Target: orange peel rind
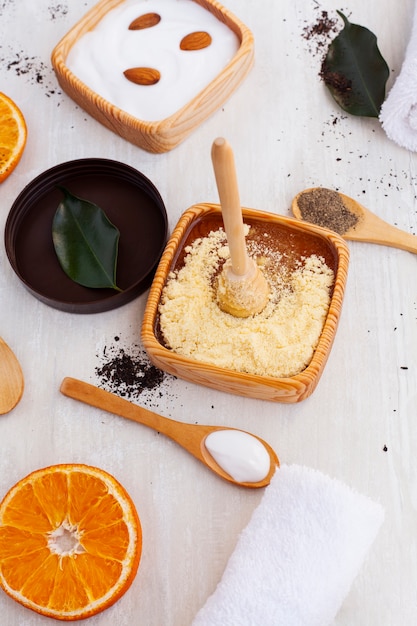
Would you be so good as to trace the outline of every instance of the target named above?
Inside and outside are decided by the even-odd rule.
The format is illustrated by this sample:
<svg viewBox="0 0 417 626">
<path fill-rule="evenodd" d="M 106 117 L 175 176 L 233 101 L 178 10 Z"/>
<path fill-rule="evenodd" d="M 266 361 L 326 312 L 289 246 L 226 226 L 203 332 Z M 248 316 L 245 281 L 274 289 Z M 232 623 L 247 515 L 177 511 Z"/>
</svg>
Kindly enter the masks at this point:
<svg viewBox="0 0 417 626">
<path fill-rule="evenodd" d="M 3 93 L 0 92 L 0 183 L 4 181 L 12 172 L 19 162 L 25 148 L 27 136 L 27 128 L 24 116 L 14 101 Z"/>
</svg>

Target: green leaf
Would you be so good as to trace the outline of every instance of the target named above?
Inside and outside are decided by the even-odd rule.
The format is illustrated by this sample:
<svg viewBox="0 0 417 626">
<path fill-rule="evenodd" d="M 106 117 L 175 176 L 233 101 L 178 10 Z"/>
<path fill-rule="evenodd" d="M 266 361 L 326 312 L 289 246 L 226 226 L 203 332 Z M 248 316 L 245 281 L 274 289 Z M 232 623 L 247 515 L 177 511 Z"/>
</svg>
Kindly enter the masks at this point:
<svg viewBox="0 0 417 626">
<path fill-rule="evenodd" d="M 373 117 L 377 118 L 385 98 L 385 88 L 389 73 L 389 69 L 378 48 L 376 36 L 366 28 L 352 23 L 339 11 L 337 12 L 344 21 L 344 28 L 331 43 L 326 56 L 322 64 L 320 75 L 335 100 L 343 110 L 353 115 Z"/>
<path fill-rule="evenodd" d="M 102 209 L 93 203 L 79 198 L 61 186 L 64 198 L 59 205 L 53 219 L 52 230 L 53 243 L 60 265 L 67 275 L 75 282 L 81 285 L 92 288 L 111 288 L 121 291 L 116 284 L 116 271 L 119 239 L 120 235 L 119 230 L 111 223 Z"/>
</svg>

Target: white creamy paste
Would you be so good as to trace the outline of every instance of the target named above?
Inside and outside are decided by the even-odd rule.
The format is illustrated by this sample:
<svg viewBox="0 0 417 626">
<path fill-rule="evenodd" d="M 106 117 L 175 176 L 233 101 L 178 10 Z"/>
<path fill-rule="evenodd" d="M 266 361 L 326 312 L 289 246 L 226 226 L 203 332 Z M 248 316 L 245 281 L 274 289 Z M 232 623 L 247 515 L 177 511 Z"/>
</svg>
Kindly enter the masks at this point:
<svg viewBox="0 0 417 626">
<path fill-rule="evenodd" d="M 235 33 L 211 13 L 192 0 L 126 0 L 105 15 L 94 29 L 84 34 L 72 47 L 66 60 L 66 65 L 83 83 L 110 103 L 139 119 L 146 121 L 158 121 L 172 115 L 190 101 L 218 75 L 233 58 L 239 47 L 239 41 Z M 137 67 L 150 67 L 158 70 L 162 76 L 157 84 L 145 86 L 132 83 L 123 74 L 124 70 Z M 184 51 L 179 48 L 183 37 L 195 31 L 207 31 L 212 38 L 212 43 L 202 50 Z M 133 19 L 150 12 L 158 13 L 162 18 L 156 26 L 136 31 L 128 29 Z"/>
<path fill-rule="evenodd" d="M 254 483 L 263 480 L 268 474 L 271 463 L 269 455 L 265 447 L 257 438 L 250 434 L 242 431 L 228 429 L 213 432 L 208 435 L 204 442 L 205 446 L 220 467 L 234 479 L 239 482 L 247 482 Z"/>
</svg>

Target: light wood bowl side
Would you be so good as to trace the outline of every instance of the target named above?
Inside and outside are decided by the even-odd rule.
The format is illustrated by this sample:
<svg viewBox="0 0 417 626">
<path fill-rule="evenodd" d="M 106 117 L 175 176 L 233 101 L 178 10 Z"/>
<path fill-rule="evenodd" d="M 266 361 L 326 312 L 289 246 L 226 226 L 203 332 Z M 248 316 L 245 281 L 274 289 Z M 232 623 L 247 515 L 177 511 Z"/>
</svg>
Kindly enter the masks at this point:
<svg viewBox="0 0 417 626">
<path fill-rule="evenodd" d="M 68 96 L 100 123 L 134 145 L 153 153 L 163 153 L 173 149 L 219 108 L 232 94 L 250 71 L 254 60 L 254 40 L 252 32 L 236 17 L 216 0 L 192 0 L 212 13 L 234 31 L 240 42 L 239 49 L 233 58 L 216 78 L 194 98 L 174 114 L 162 120 L 149 122 L 141 120 L 122 110 L 93 91 L 71 72 L 65 63 L 69 53 L 76 42 L 87 32 L 94 29 L 100 20 L 112 9 L 120 4 L 125 0 L 101 0 L 61 39 L 52 52 L 51 61 L 59 83 Z"/>
<path fill-rule="evenodd" d="M 328 312 L 317 347 L 309 364 L 300 374 L 287 378 L 278 378 L 240 373 L 200 362 L 178 354 L 164 347 L 157 338 L 156 329 L 160 299 L 168 275 L 175 263 L 182 242 L 194 223 L 200 216 L 211 213 L 221 214 L 220 206 L 213 204 L 199 204 L 192 207 L 183 214 L 174 230 L 162 256 L 149 293 L 142 324 L 141 336 L 144 347 L 155 366 L 180 378 L 218 390 L 247 397 L 286 403 L 295 403 L 307 398 L 316 388 L 328 358 L 335 336 L 341 312 L 347 276 L 349 260 L 349 250 L 343 239 L 337 234 L 322 228 L 300 222 L 294 219 L 251 209 L 242 209 L 244 219 L 249 218 L 269 220 L 288 225 L 297 230 L 302 230 L 317 234 L 326 239 L 333 248 L 337 259 L 333 292 Z"/>
</svg>

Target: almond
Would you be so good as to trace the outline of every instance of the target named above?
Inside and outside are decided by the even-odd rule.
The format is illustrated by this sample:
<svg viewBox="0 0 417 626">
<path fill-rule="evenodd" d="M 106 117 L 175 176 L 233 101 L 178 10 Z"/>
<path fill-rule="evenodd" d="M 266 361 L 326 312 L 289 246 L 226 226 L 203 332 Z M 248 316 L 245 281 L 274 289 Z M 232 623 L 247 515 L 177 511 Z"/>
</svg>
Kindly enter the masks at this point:
<svg viewBox="0 0 417 626">
<path fill-rule="evenodd" d="M 181 40 L 180 45 L 181 50 L 190 51 L 203 49 L 207 47 L 211 44 L 212 40 L 210 34 L 204 31 L 196 31 L 187 35 Z"/>
<path fill-rule="evenodd" d="M 129 26 L 129 30 L 139 30 L 148 28 L 152 27 L 156 25 L 160 22 L 161 18 L 159 14 L 155 13 L 148 13 L 140 16 L 131 22 Z"/>
<path fill-rule="evenodd" d="M 125 77 L 130 81 L 136 84 L 141 85 L 152 85 L 157 84 L 160 79 L 160 72 L 154 68 L 142 67 L 137 67 L 128 69 L 123 72 Z"/>
</svg>

